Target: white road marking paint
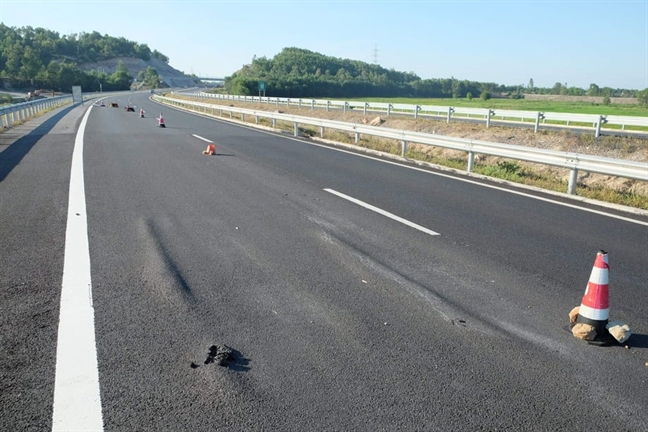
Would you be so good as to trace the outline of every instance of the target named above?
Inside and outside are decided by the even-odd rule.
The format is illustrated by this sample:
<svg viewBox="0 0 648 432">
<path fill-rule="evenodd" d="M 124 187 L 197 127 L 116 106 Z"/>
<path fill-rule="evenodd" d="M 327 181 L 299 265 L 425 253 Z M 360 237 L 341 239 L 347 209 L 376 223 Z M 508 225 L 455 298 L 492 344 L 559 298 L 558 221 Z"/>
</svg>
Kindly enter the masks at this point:
<svg viewBox="0 0 648 432">
<path fill-rule="evenodd" d="M 392 219 L 430 235 L 440 235 L 440 234 L 407 220 L 386 211 L 341 193 L 334 190 L 325 188 L 324 190 L 330 193 L 352 202 L 373 211 Z"/>
<path fill-rule="evenodd" d="M 63 274 L 57 349 L 52 431 L 103 431 L 103 425 L 95 335 L 89 250 L 83 167 L 83 147 L 84 131 L 92 106 L 90 106 L 84 116 L 76 136 L 72 159 Z"/>
<path fill-rule="evenodd" d="M 214 143 L 210 140 L 195 134 L 193 134 L 191 135 L 199 139 L 209 143 Z"/>
</svg>

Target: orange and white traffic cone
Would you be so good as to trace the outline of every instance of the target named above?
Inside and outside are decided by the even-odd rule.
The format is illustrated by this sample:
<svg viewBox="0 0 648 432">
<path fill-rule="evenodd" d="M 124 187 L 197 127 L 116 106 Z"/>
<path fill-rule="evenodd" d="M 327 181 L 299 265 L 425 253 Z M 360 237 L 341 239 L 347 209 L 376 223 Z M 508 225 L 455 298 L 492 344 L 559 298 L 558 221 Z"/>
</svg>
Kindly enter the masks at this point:
<svg viewBox="0 0 648 432">
<path fill-rule="evenodd" d="M 158 120 L 158 127 L 164 128 L 166 127 L 164 121 L 162 113 L 160 113 Z"/>
<path fill-rule="evenodd" d="M 144 118 L 144 114 L 145 112 L 142 107 L 140 110 L 140 118 Z"/>
<path fill-rule="evenodd" d="M 597 333 L 592 342 L 608 342 L 610 339 L 610 334 L 606 327 L 609 317 L 609 273 L 608 256 L 607 252 L 600 250 L 597 254 L 587 287 L 580 306 L 576 323 L 591 325 Z"/>
<path fill-rule="evenodd" d="M 216 149 L 215 144 L 211 143 L 209 143 L 205 151 L 203 151 L 203 154 L 208 155 L 216 155 Z"/>
</svg>

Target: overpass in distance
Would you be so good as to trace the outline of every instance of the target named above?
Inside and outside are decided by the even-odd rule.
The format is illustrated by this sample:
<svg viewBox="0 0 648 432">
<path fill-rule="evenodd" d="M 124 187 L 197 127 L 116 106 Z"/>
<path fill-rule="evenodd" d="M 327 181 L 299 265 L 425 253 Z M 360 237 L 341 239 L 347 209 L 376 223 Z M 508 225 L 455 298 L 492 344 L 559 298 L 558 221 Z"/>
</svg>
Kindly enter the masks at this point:
<svg viewBox="0 0 648 432">
<path fill-rule="evenodd" d="M 224 82 L 224 78 L 218 78 L 202 77 L 198 77 L 201 81 L 214 82 Z"/>
</svg>

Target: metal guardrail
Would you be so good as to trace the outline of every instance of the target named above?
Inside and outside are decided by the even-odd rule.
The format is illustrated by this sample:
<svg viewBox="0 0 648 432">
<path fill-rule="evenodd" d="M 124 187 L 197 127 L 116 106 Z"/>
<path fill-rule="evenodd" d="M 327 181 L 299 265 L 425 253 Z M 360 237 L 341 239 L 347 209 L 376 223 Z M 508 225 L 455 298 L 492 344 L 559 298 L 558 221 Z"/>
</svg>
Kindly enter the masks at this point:
<svg viewBox="0 0 648 432">
<path fill-rule="evenodd" d="M 0 107 L 0 128 L 4 129 L 11 128 L 16 123 L 21 122 L 42 112 L 65 104 L 72 103 L 73 99 L 73 95 L 62 95 L 64 96 L 51 97 Z"/>
<path fill-rule="evenodd" d="M 186 94 L 203 98 L 242 102 L 251 102 L 300 107 L 308 107 L 322 109 L 340 109 L 344 111 L 351 109 L 362 109 L 364 114 L 368 112 L 383 113 L 388 116 L 392 114 L 400 114 L 411 115 L 415 118 L 421 116 L 446 118 L 447 124 L 453 119 L 479 119 L 484 121 L 488 128 L 493 120 L 503 123 L 534 125 L 534 131 L 538 132 L 541 126 L 546 126 L 548 121 L 559 122 L 550 126 L 576 127 L 580 128 L 593 129 L 596 138 L 603 132 L 612 132 L 616 129 L 603 128 L 605 124 L 620 126 L 625 133 L 648 133 L 648 117 L 623 116 L 587 114 L 578 114 L 491 109 L 485 108 L 473 108 L 404 104 L 396 104 L 373 102 L 363 102 L 311 99 L 287 98 L 278 98 L 200 93 L 182 92 L 178 94 Z M 645 131 L 628 130 L 626 126 L 647 128 Z"/>
<path fill-rule="evenodd" d="M 299 125 L 319 126 L 322 137 L 326 128 L 349 132 L 355 134 L 355 143 L 359 141 L 361 134 L 393 139 L 401 142 L 401 156 L 405 157 L 408 143 L 415 143 L 464 151 L 468 153 L 467 172 L 473 171 L 475 154 L 481 154 L 559 167 L 570 170 L 570 174 L 567 193 L 575 194 L 578 170 L 644 181 L 648 181 L 648 163 L 593 156 L 577 153 L 565 152 L 458 138 L 374 126 L 298 116 L 269 111 L 262 111 L 190 101 L 157 95 L 152 97 L 158 101 L 191 111 L 200 111 L 196 108 L 202 108 L 201 114 L 211 110 L 211 115 L 216 116 L 216 110 L 222 118 L 223 112 L 239 114 L 244 119 L 246 115 L 254 116 L 257 124 L 260 118 L 272 119 L 274 128 L 277 120 L 293 123 L 293 136 L 299 136 Z"/>
</svg>

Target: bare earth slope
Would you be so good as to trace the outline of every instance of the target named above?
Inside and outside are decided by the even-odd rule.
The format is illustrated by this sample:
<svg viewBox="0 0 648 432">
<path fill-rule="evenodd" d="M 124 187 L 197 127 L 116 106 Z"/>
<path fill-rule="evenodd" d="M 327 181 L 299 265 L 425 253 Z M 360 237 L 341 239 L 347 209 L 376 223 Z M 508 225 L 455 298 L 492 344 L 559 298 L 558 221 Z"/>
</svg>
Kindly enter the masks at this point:
<svg viewBox="0 0 648 432">
<path fill-rule="evenodd" d="M 181 87 L 183 88 L 195 86 L 195 82 L 180 71 L 176 70 L 168 64 L 156 58 L 152 57 L 147 61 L 137 58 L 123 57 L 104 60 L 94 63 L 87 63 L 79 65 L 79 69 L 86 71 L 95 71 L 104 72 L 110 74 L 114 73 L 119 62 L 122 61 L 132 76 L 137 77 L 140 71 L 150 66 L 156 69 L 163 82 L 170 87 Z"/>
</svg>

